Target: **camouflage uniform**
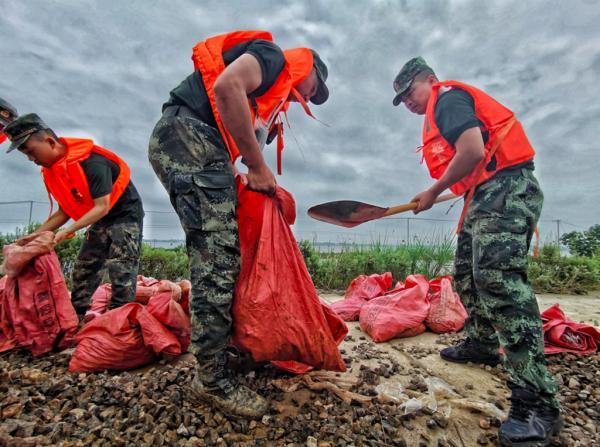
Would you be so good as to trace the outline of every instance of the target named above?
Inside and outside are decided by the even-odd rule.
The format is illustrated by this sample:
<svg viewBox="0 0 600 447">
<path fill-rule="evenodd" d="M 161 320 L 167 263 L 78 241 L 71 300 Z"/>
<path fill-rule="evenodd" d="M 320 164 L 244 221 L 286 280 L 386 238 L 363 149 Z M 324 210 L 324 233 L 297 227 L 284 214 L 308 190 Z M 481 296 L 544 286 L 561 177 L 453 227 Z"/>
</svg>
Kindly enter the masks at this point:
<svg viewBox="0 0 600 447">
<path fill-rule="evenodd" d="M 117 223 L 106 225 L 99 223 L 91 225 L 88 230 L 73 270 L 72 279 L 73 284 L 72 297 L 73 304 L 78 314 L 83 315 L 89 307 L 91 296 L 100 284 L 105 267 L 108 271 L 109 278 L 112 285 L 112 296 L 110 308 L 114 308 L 134 301 L 136 292 L 136 278 L 138 270 L 142 237 L 142 221 L 135 222 Z"/>
<path fill-rule="evenodd" d="M 505 367 L 511 376 L 511 387 L 521 387 L 541 395 L 552 407 L 559 408 L 558 401 L 553 397 L 557 388 L 546 367 L 543 348 L 543 336 L 540 315 L 534 292 L 527 280 L 528 250 L 542 208 L 543 194 L 531 169 L 519 169 L 499 174 L 477 188 L 467 213 L 459 236 L 455 261 L 455 275 L 456 287 L 469 314 L 465 328 L 468 336 L 480 346 L 484 354 L 495 354 L 501 346 L 505 355 Z"/>
<path fill-rule="evenodd" d="M 192 318 L 192 339 L 190 351 L 199 357 L 210 358 L 225 350 L 229 344 L 232 322 L 230 313 L 234 287 L 240 268 L 240 252 L 236 213 L 237 195 L 229 155 L 218 130 L 195 118 L 184 106 L 170 106 L 165 112 L 154 128 L 149 145 L 149 160 L 156 174 L 169 194 L 171 202 L 178 215 L 186 235 L 186 243 L 191 274 L 192 290 L 191 310 Z"/>
</svg>

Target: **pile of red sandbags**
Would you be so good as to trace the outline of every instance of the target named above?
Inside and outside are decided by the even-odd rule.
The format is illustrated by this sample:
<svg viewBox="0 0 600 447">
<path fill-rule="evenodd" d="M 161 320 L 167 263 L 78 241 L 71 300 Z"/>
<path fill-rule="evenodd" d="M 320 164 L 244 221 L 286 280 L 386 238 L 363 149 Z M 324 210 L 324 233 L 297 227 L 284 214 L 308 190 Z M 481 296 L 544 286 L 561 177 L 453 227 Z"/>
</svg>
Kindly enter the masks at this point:
<svg viewBox="0 0 600 447">
<path fill-rule="evenodd" d="M 389 271 L 383 274 L 361 275 L 352 280 L 346 291 L 343 299 L 332 304 L 333 310 L 345 321 L 357 321 L 362 307 L 366 302 L 376 297 L 383 295 L 392 285 L 392 275 Z"/>
<path fill-rule="evenodd" d="M 374 298 L 363 305 L 361 309 L 359 318 L 361 329 L 369 335 L 376 342 L 383 342 L 395 338 L 409 337 L 419 335 L 426 330 L 424 321 L 428 314 L 430 305 L 427 294 L 429 289 L 429 285 L 425 276 L 421 275 L 410 275 L 404 284 L 399 285 L 392 291 L 384 295 Z"/>
<path fill-rule="evenodd" d="M 296 215 L 294 198 L 287 191 L 278 187 L 275 196 L 271 197 L 250 190 L 238 179 L 238 191 L 239 203 L 237 213 L 239 228 L 241 256 L 241 270 L 236 286 L 232 311 L 233 323 L 233 344 L 242 350 L 251 354 L 255 361 L 274 361 L 275 365 L 292 372 L 301 373 L 314 368 L 338 371 L 345 371 L 345 365 L 337 346 L 348 332 L 345 323 L 325 304 L 321 302 L 307 269 L 290 227 L 294 223 Z"/>
<path fill-rule="evenodd" d="M 190 343 L 191 333 L 189 310 L 189 281 L 183 281 L 178 284 L 163 280 L 138 276 L 138 287 L 135 302 L 107 311 L 110 300 L 110 285 L 101 285 L 94 295 L 91 308 L 95 314 L 85 314 L 88 318 L 93 315 L 77 335 L 77 346 L 72 356 L 69 366 L 70 371 L 93 372 L 108 370 L 126 370 L 140 367 L 156 361 L 160 356 L 173 357 L 186 352 Z"/>
<path fill-rule="evenodd" d="M 580 355 L 588 355 L 597 351 L 600 344 L 600 331 L 592 326 L 581 323 L 577 323 L 569 319 L 560 308 L 559 304 L 555 304 L 541 314 L 543 324 L 544 340 L 545 345 L 544 350 L 546 355 L 567 352 Z"/>
<path fill-rule="evenodd" d="M 49 352 L 56 348 L 61 349 L 72 346 L 75 341 L 74 337 L 78 327 L 78 319 L 70 299 L 70 294 L 66 286 L 59 261 L 53 249 L 54 234 L 50 231 L 31 235 L 3 248 L 4 260 L 2 267 L 5 276 L 0 281 L 0 353 L 15 348 L 28 349 L 35 357 Z"/>
<path fill-rule="evenodd" d="M 175 300 L 179 302 L 186 312 L 189 313 L 189 300 L 191 284 L 188 280 L 183 280 L 177 283 L 166 280 L 158 280 L 154 278 L 137 275 L 136 295 L 135 302 L 143 304 L 147 304 L 150 298 L 162 292 L 171 292 Z M 98 287 L 92 296 L 90 308 L 85 315 L 85 321 L 88 322 L 97 317 L 105 313 L 108 309 L 111 302 L 112 293 L 111 284 L 107 283 Z"/>
<path fill-rule="evenodd" d="M 409 337 L 421 334 L 428 328 L 436 333 L 455 332 L 461 330 L 467 317 L 467 313 L 458 295 L 452 288 L 452 276 L 446 276 L 435 278 L 428 282 L 424 275 L 409 275 L 405 283 L 399 282 L 391 291 L 392 278 L 391 273 L 387 272 L 382 275 L 374 274 L 369 276 L 361 275 L 351 282 L 346 292 L 344 299 L 333 303 L 332 308 L 346 321 L 359 320 L 361 328 L 377 342 L 387 341 L 393 338 Z"/>
</svg>

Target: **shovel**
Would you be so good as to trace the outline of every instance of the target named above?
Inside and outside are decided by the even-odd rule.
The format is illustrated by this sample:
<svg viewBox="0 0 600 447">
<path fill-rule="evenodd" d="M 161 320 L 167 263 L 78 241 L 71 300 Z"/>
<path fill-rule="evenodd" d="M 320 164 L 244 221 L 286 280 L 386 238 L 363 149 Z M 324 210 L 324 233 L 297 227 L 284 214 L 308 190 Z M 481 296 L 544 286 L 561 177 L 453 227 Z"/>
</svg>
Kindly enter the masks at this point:
<svg viewBox="0 0 600 447">
<path fill-rule="evenodd" d="M 317 220 L 348 228 L 354 227 L 363 223 L 415 209 L 417 208 L 417 202 L 413 202 L 406 204 L 386 208 L 356 201 L 343 200 L 337 201 L 329 202 L 313 206 L 307 212 L 309 216 Z M 446 194 L 438 197 L 434 203 L 438 203 L 458 198 L 458 196 L 451 194 Z"/>
</svg>

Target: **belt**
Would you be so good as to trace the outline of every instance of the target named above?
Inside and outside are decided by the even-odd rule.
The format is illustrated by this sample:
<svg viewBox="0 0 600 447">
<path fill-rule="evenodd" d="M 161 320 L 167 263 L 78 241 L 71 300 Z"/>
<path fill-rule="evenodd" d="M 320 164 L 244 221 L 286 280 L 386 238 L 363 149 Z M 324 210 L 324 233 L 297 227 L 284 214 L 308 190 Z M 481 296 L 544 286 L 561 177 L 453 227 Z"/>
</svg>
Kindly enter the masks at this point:
<svg viewBox="0 0 600 447">
<path fill-rule="evenodd" d="M 509 167 L 496 172 L 495 174 L 490 180 L 494 178 L 511 176 L 518 175 L 525 175 L 528 171 L 532 172 L 533 170 L 532 168 L 526 167 L 516 168 L 518 167 Z"/>
<path fill-rule="evenodd" d="M 172 117 L 176 116 L 193 118 L 199 120 L 198 116 L 189 108 L 183 105 L 174 105 L 166 107 L 163 111 L 163 117 Z"/>
</svg>

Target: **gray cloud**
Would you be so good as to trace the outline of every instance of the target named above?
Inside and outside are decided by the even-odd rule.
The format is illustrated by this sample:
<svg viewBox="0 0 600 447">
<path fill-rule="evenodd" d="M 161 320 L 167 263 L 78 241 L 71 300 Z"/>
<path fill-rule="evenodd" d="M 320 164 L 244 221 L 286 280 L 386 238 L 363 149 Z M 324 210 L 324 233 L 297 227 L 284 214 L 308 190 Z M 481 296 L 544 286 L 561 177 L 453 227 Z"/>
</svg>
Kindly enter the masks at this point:
<svg viewBox="0 0 600 447">
<path fill-rule="evenodd" d="M 394 234 L 403 231 L 404 220 L 365 225 L 348 232 L 303 218 L 306 208 L 322 201 L 350 198 L 388 206 L 406 201 L 431 183 L 415 149 L 420 143 L 421 119 L 391 105 L 393 77 L 405 60 L 422 54 L 441 77 L 473 83 L 496 97 L 518 113 L 537 152 L 536 170 L 546 196 L 541 230 L 547 234 L 555 229 L 551 219 L 561 219 L 585 228 L 600 221 L 597 198 L 600 193 L 597 126 L 600 114 L 596 93 L 600 70 L 600 2 L 587 0 L 561 1 L 468 0 L 411 2 L 407 1 L 377 0 L 360 2 L 328 1 L 197 2 L 190 0 L 151 2 L 82 1 L 78 2 L 32 0 L 3 6 L 0 21 L 1 58 L 0 95 L 14 103 L 21 112 L 36 111 L 60 134 L 92 136 L 99 143 L 121 154 L 132 167 L 134 180 L 148 210 L 169 211 L 170 202 L 146 160 L 147 140 L 170 90 L 192 71 L 191 48 L 198 41 L 210 35 L 236 29 L 264 28 L 272 31 L 281 47 L 310 46 L 317 49 L 330 68 L 331 101 L 313 111 L 328 127 L 309 119 L 298 109 L 289 113 L 293 129 L 285 131 L 284 174 L 278 181 L 296 196 L 301 217 L 295 229 L 301 234 L 343 235 Z M 46 194 L 36 168 L 17 153 L 3 157 L 0 200 L 45 200 Z M 181 237 L 177 220 L 168 214 L 148 213 L 146 237 Z M 9 229 L 19 217 L 27 220 L 27 207 L 0 207 L 0 229 Z M 446 206 L 430 211 L 426 216 L 445 219 Z M 45 218 L 44 205 L 36 205 L 34 218 Z M 267 149 L 267 160 L 274 167 L 274 149 Z M 449 215 L 455 219 L 459 211 L 455 209 Z M 453 225 L 441 222 L 448 232 Z"/>
</svg>

